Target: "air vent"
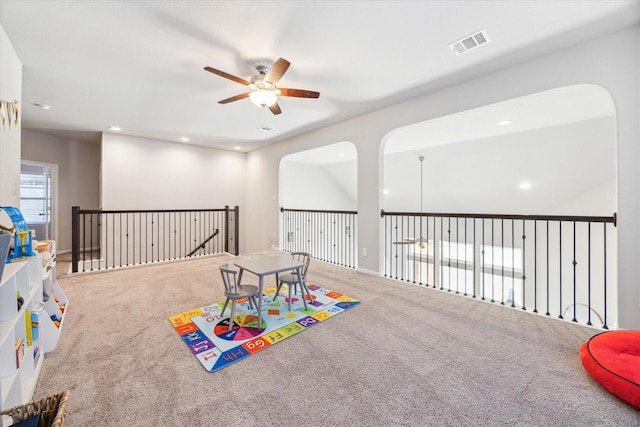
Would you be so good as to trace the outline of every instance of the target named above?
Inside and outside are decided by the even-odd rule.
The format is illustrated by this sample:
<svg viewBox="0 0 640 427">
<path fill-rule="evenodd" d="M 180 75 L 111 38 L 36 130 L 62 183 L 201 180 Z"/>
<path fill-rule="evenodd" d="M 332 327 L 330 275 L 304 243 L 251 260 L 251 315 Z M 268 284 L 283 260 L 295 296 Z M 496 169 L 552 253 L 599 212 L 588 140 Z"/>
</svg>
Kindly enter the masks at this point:
<svg viewBox="0 0 640 427">
<path fill-rule="evenodd" d="M 269 132 L 273 130 L 273 128 L 267 126 L 263 126 L 257 129 L 264 132 Z"/>
<path fill-rule="evenodd" d="M 485 30 L 481 30 L 454 42 L 448 45 L 456 55 L 460 55 L 470 50 L 474 49 L 487 43 L 490 41 L 488 36 Z"/>
</svg>

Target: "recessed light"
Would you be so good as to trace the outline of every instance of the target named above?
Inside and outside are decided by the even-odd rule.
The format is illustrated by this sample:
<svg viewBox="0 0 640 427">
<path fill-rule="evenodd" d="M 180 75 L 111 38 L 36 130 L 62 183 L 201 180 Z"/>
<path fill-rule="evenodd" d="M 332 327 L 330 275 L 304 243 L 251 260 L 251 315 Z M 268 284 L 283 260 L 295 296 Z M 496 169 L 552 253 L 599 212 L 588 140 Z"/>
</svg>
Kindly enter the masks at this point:
<svg viewBox="0 0 640 427">
<path fill-rule="evenodd" d="M 343 157 L 346 155 L 344 153 L 340 153 L 339 152 L 338 157 Z"/>
<path fill-rule="evenodd" d="M 505 120 L 498 122 L 497 125 L 500 126 L 504 126 L 508 125 L 512 123 L 510 120 Z"/>
<path fill-rule="evenodd" d="M 527 182 L 522 182 L 519 186 L 519 188 L 524 190 L 529 189 L 531 188 L 531 184 Z"/>
<path fill-rule="evenodd" d="M 113 131 L 120 131 L 121 129 L 120 127 L 116 126 L 110 126 L 109 129 Z"/>
<path fill-rule="evenodd" d="M 46 110 L 50 110 L 52 106 L 45 104 L 34 103 L 33 105 L 42 109 Z"/>
<path fill-rule="evenodd" d="M 383 194 L 386 195 L 390 194 L 389 193 L 389 191 L 385 189 L 384 191 L 383 189 Z"/>
<path fill-rule="evenodd" d="M 189 142 L 189 138 L 185 137 L 181 137 L 180 140 L 183 142 Z"/>
<path fill-rule="evenodd" d="M 234 149 L 239 150 L 242 148 L 239 146 L 235 146 Z"/>
</svg>

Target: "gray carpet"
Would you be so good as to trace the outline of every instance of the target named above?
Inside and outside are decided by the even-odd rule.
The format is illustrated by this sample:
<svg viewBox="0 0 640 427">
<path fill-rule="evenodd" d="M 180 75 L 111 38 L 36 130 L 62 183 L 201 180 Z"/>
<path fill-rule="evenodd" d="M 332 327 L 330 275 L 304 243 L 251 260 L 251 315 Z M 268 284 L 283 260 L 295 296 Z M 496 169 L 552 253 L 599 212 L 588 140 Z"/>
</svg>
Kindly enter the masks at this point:
<svg viewBox="0 0 640 427">
<path fill-rule="evenodd" d="M 56 351 L 46 355 L 35 397 L 66 388 L 70 389 L 67 426 L 343 426 L 499 426 L 640 426 L 640 412 L 606 392 L 583 370 L 578 354 L 580 345 L 599 330 L 406 283 L 366 275 L 318 261 L 311 261 L 308 282 L 360 299 L 363 303 L 321 324 L 217 372 L 207 373 L 172 328 L 167 317 L 223 299 L 222 285 L 217 266 L 233 257 L 220 256 L 99 273 L 62 276 L 59 282 L 71 300 Z"/>
</svg>

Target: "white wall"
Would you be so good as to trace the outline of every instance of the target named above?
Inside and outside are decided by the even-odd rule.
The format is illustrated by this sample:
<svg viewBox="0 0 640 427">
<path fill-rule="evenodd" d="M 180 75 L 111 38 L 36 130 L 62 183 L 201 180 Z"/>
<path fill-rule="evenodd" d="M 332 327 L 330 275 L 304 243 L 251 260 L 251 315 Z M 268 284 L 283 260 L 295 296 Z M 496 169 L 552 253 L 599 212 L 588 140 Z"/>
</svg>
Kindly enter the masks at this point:
<svg viewBox="0 0 640 427">
<path fill-rule="evenodd" d="M 246 175 L 245 154 L 241 153 L 211 149 L 184 144 L 106 133 L 102 137 L 101 208 L 107 210 L 201 209 L 222 208 L 226 205 L 230 207 L 240 206 L 240 238 L 239 246 L 242 251 L 246 229 L 245 223 L 248 215 L 260 215 L 261 208 L 253 212 L 247 212 L 245 198 Z"/>
<path fill-rule="evenodd" d="M 284 160 L 281 167 L 280 173 L 283 181 L 280 190 L 282 207 L 292 209 L 352 210 L 356 209 L 356 201 L 345 189 L 342 184 L 343 180 L 347 182 L 355 181 L 356 162 L 343 162 L 338 164 L 322 166 Z M 336 173 L 340 176 L 340 180 L 336 180 Z"/>
<path fill-rule="evenodd" d="M 22 135 L 22 160 L 39 162 L 58 165 L 57 205 L 54 205 L 53 216 L 54 227 L 53 234 L 57 242 L 59 252 L 71 251 L 71 208 L 76 205 L 84 209 L 97 209 L 99 205 L 99 186 L 100 144 L 94 143 L 72 141 L 24 129 Z"/>
<path fill-rule="evenodd" d="M 640 155 L 640 26 L 635 27 L 504 69 L 377 112 L 313 132 L 249 153 L 247 161 L 247 206 L 250 217 L 246 232 L 253 238 L 246 242 L 248 251 L 263 250 L 270 246 L 278 231 L 278 210 L 270 196 L 278 191 L 278 172 L 280 159 L 290 153 L 347 140 L 355 144 L 358 151 L 358 195 L 359 249 L 368 249 L 369 254 L 380 254 L 380 220 L 383 144 L 387 133 L 399 127 L 559 87 L 583 83 L 600 85 L 611 93 L 616 106 L 617 126 L 617 180 L 619 311 L 618 328 L 640 328 L 640 287 L 637 282 L 640 277 L 640 221 L 640 169 L 636 166 Z M 381 259 L 376 256 L 363 257 L 360 252 L 358 261 L 361 271 L 381 272 Z"/>
<path fill-rule="evenodd" d="M 18 126 L 13 125 L 9 128 L 0 129 L 0 206 L 10 206 L 19 207 L 20 154 L 21 148 L 22 87 L 22 64 L 5 32 L 4 28 L 0 25 L 0 99 L 6 101 L 18 100 L 19 120 Z M 10 226 L 11 222 L 3 212 L 0 217 L 0 223 L 6 226 Z"/>
<path fill-rule="evenodd" d="M 335 182 L 339 182 L 341 188 L 348 200 L 348 201 L 341 210 L 357 210 L 357 160 L 351 160 L 353 161 L 348 161 L 330 164 L 323 166 L 325 173 L 332 177 Z"/>
</svg>

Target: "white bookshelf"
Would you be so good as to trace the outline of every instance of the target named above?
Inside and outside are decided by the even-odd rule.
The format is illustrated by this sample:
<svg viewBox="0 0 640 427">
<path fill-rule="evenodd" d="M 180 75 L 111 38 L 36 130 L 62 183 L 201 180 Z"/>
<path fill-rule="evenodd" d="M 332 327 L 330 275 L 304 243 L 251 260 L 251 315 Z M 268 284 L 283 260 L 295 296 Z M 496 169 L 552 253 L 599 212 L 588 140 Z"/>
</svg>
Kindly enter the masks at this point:
<svg viewBox="0 0 640 427">
<path fill-rule="evenodd" d="M 68 298 L 56 280 L 55 242 L 52 243 L 51 256 L 43 265 L 42 255 L 38 253 L 33 257 L 23 261 L 6 264 L 0 283 L 0 411 L 31 401 L 42 365 L 45 353 L 53 351 L 57 344 L 65 317 L 61 306 L 68 307 Z M 16 340 L 22 339 L 24 344 L 24 354 L 18 367 L 16 351 Z M 33 312 L 37 318 L 37 338 L 34 333 L 33 322 L 27 323 L 27 317 L 31 318 Z M 44 302 L 43 286 L 54 290 L 50 298 Z M 24 300 L 22 307 L 18 310 L 16 294 L 19 290 Z M 55 316 L 60 320 L 57 326 L 50 316 Z"/>
<path fill-rule="evenodd" d="M 44 311 L 41 275 L 41 258 L 39 254 L 27 260 L 6 265 L 0 284 L 0 408 L 4 410 L 31 400 L 43 360 L 43 335 L 39 331 L 37 339 L 27 342 L 27 325 L 26 318 L 32 312 Z M 24 354 L 18 367 L 16 351 L 16 342 L 19 338 L 23 341 L 24 349 Z M 18 311 L 16 294 L 18 290 L 25 301 Z"/>
</svg>

